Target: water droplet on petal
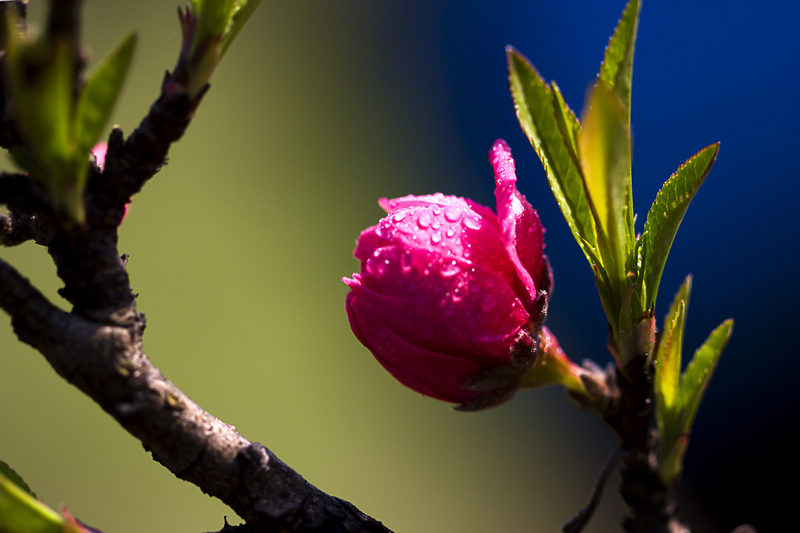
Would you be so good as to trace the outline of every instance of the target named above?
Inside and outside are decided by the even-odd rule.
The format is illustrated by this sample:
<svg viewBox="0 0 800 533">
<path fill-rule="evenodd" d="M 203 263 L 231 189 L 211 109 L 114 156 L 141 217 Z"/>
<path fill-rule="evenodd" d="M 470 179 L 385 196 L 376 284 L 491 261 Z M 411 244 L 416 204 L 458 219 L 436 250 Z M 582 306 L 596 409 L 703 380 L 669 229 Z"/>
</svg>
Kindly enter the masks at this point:
<svg viewBox="0 0 800 533">
<path fill-rule="evenodd" d="M 424 211 L 420 216 L 418 220 L 418 225 L 422 228 L 427 228 L 431 223 L 431 213 L 428 211 Z"/>
<path fill-rule="evenodd" d="M 438 230 L 441 226 L 441 222 L 437 219 L 436 219 L 432 222 L 431 226 L 433 229 Z"/>
<path fill-rule="evenodd" d="M 457 262 L 455 260 L 449 263 L 444 263 L 440 273 L 441 277 L 450 277 L 454 276 L 459 273 L 459 269 L 457 266 Z"/>
<path fill-rule="evenodd" d="M 442 235 L 440 231 L 436 231 L 431 235 L 431 239 L 432 243 L 437 244 L 441 242 L 442 240 Z"/>
<path fill-rule="evenodd" d="M 455 232 L 453 228 L 451 227 L 446 230 L 446 235 L 448 238 L 452 238 L 454 236 Z"/>
<path fill-rule="evenodd" d="M 393 219 L 394 217 L 395 222 L 399 222 L 403 220 L 406 217 L 407 213 L 404 209 L 394 214 Z"/>
<path fill-rule="evenodd" d="M 435 205 L 431 208 L 433 209 L 433 213 L 438 216 L 439 215 L 440 215 L 442 211 L 442 207 L 438 205 Z"/>
<path fill-rule="evenodd" d="M 461 211 L 457 208 L 452 206 L 448 206 L 445 210 L 444 214 L 446 219 L 451 222 L 457 222 L 461 215 Z"/>
<path fill-rule="evenodd" d="M 464 221 L 464 225 L 468 228 L 475 230 L 479 229 L 481 226 L 480 220 L 478 218 L 470 216 L 467 216 Z"/>
</svg>

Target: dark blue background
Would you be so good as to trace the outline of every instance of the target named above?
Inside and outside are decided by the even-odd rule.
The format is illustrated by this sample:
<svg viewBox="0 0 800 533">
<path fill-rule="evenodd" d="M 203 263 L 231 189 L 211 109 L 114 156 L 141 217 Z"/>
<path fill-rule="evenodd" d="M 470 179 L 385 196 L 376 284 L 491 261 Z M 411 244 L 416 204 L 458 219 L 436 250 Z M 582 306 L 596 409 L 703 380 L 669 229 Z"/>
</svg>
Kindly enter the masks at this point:
<svg viewBox="0 0 800 533">
<path fill-rule="evenodd" d="M 800 292 L 796 238 L 798 185 L 797 152 L 797 89 L 800 84 L 800 4 L 793 2 L 645 2 L 641 14 L 634 69 L 632 107 L 634 202 L 640 231 L 650 204 L 661 185 L 684 160 L 711 143 L 721 142 L 718 160 L 683 221 L 664 274 L 656 313 L 660 322 L 675 291 L 687 273 L 695 276 L 684 351 L 687 360 L 714 327 L 728 317 L 736 318 L 735 330 L 699 413 L 685 465 L 684 491 L 715 516 L 716 531 L 729 531 L 739 523 L 750 522 L 763 531 L 784 528 L 791 505 L 795 439 L 789 437 L 800 419 L 796 382 L 800 367 L 794 326 L 800 317 L 795 303 Z M 451 105 L 452 136 L 441 140 L 442 147 L 463 154 L 463 165 L 425 188 L 455 192 L 493 206 L 492 190 L 486 186 L 486 152 L 495 138 L 504 137 L 514 149 L 521 189 L 537 209 L 547 229 L 547 252 L 555 270 L 556 288 L 548 322 L 572 357 L 607 362 L 611 357 L 602 349 L 607 333 L 589 269 L 551 197 L 541 165 L 517 124 L 508 90 L 504 48 L 510 43 L 528 57 L 546 80 L 556 80 L 570 106 L 579 114 L 586 89 L 598 72 L 603 51 L 622 10 L 622 2 L 572 2 L 452 2 L 432 6 L 427 2 L 409 2 L 386 29 L 383 72 L 387 90 L 397 90 L 397 106 L 421 105 L 411 78 L 439 99 L 433 105 Z M 787 480 L 783 487 L 770 480 L 776 475 Z"/>
</svg>

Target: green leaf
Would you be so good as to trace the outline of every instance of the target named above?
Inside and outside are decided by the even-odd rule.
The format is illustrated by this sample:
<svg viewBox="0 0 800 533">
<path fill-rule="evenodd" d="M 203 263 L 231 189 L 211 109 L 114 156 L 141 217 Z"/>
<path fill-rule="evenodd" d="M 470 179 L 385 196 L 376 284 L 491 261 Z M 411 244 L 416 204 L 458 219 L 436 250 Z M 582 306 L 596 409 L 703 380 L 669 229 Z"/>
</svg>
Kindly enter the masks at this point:
<svg viewBox="0 0 800 533">
<path fill-rule="evenodd" d="M 657 407 L 657 420 L 662 440 L 666 435 L 674 432 L 674 428 L 667 427 L 674 419 L 674 415 L 680 407 L 679 397 L 683 336 L 692 283 L 692 278 L 689 274 L 676 294 L 667 314 L 664 320 L 664 327 L 655 357 L 655 388 Z"/>
<path fill-rule="evenodd" d="M 65 521 L 60 515 L 34 498 L 29 492 L 7 477 L 0 470 L 0 532 L 7 533 L 62 533 Z"/>
<path fill-rule="evenodd" d="M 626 277 L 625 267 L 631 250 L 633 229 L 629 222 L 629 216 L 630 166 L 631 156 L 629 131 L 619 99 L 602 81 L 590 89 L 582 115 L 582 128 L 578 141 L 578 146 L 585 185 L 595 222 L 607 242 L 600 240 L 600 251 L 605 259 L 610 256 L 616 266 L 616 278 L 620 289 L 624 287 L 623 281 Z"/>
<path fill-rule="evenodd" d="M 198 19 L 197 36 L 195 43 L 204 41 L 208 38 L 214 38 L 221 37 L 229 23 L 235 7 L 235 0 L 193 0 L 193 7 Z"/>
<path fill-rule="evenodd" d="M 575 143 L 565 139 L 558 126 L 552 91 L 528 60 L 511 47 L 507 47 L 510 91 L 515 104 L 516 112 L 521 127 L 536 151 L 545 169 L 549 184 L 556 200 L 576 240 L 580 245 L 590 264 L 595 264 L 591 256 L 593 251 L 596 256 L 597 237 L 579 167 L 576 162 L 570 155 L 569 146 Z M 567 132 L 576 128 L 570 116 L 572 112 L 567 109 L 558 109 L 563 122 L 568 125 Z"/>
<path fill-rule="evenodd" d="M 680 379 L 679 391 L 672 410 L 668 410 L 658 416 L 660 442 L 659 463 L 659 475 L 666 486 L 672 485 L 682 469 L 683 458 L 687 449 L 692 425 L 703 396 L 721 354 L 731 335 L 733 324 L 733 320 L 727 320 L 714 330 L 705 342 L 695 353 L 693 359 Z"/>
<path fill-rule="evenodd" d="M 683 410 L 682 417 L 683 430 L 687 432 L 690 430 L 703 396 L 721 355 L 731 335 L 733 326 L 733 319 L 728 319 L 715 329 L 709 336 L 703 345 L 696 351 L 681 380 L 680 401 Z"/>
<path fill-rule="evenodd" d="M 92 147 L 97 143 L 114 107 L 130 65 L 136 42 L 136 34 L 132 32 L 127 35 L 96 69 L 89 78 L 80 96 L 77 106 L 75 128 L 75 139 L 77 143 L 77 154 L 81 156 L 87 156 Z"/>
<path fill-rule="evenodd" d="M 553 104 L 557 126 L 574 166 L 580 172 L 580 163 L 577 144 L 581 126 L 573 111 L 569 108 L 565 101 L 557 84 L 553 81 L 551 84 L 553 100 Z"/>
<path fill-rule="evenodd" d="M 20 37 L 14 10 L 6 10 L 6 32 L 7 38 L 5 58 L 7 62 L 12 92 L 18 117 L 18 123 L 24 138 L 41 162 L 47 174 L 33 176 L 50 189 L 56 201 L 60 200 L 57 189 L 72 177 L 72 153 L 70 139 L 70 121 L 72 109 L 72 97 L 75 61 L 70 46 L 65 43 L 51 42 L 43 38 L 34 41 L 26 36 Z"/>
<path fill-rule="evenodd" d="M 632 73 L 635 45 L 641 4 L 639 0 L 629 0 L 618 23 L 606 49 L 604 57 L 600 70 L 600 80 L 613 89 L 621 101 L 625 114 L 625 119 L 630 130 Z M 634 217 L 632 197 L 632 185 L 629 181 L 627 191 L 628 207 L 627 214 L 629 227 L 634 229 Z M 631 247 L 632 246 L 635 232 L 631 231 L 629 235 Z M 630 175 L 630 164 L 628 170 Z"/>
<path fill-rule="evenodd" d="M 0 475 L 4 476 L 10 481 L 15 484 L 21 489 L 32 497 L 36 498 L 36 496 L 27 484 L 14 470 L 10 468 L 8 464 L 3 461 L 0 461 Z"/>
<path fill-rule="evenodd" d="M 230 22 L 228 31 L 226 31 L 222 44 L 222 55 L 225 53 L 241 29 L 263 0 L 239 0 L 236 5 Z"/>
<path fill-rule="evenodd" d="M 600 80 L 604 82 L 617 93 L 623 105 L 628 123 L 630 123 L 632 72 L 635 43 L 637 34 L 639 14 L 641 7 L 640 0 L 629 0 L 618 23 L 606 49 L 604 57 L 600 70 Z"/>
<path fill-rule="evenodd" d="M 655 381 L 654 386 L 656 402 L 656 418 L 660 442 L 659 451 L 659 474 L 666 485 L 670 486 L 681 469 L 682 459 L 688 440 L 681 430 L 680 417 L 681 412 L 680 393 L 680 377 L 682 354 L 683 337 L 692 282 L 692 278 L 689 274 L 675 296 L 664 321 L 664 326 L 655 356 Z"/>
<path fill-rule="evenodd" d="M 655 304 L 658 288 L 668 254 L 680 224 L 690 202 L 708 174 L 717 156 L 719 142 L 700 151 L 685 163 L 666 181 L 649 210 L 642 237 L 642 245 L 643 249 L 641 271 L 638 276 L 642 283 L 642 293 L 644 297 L 644 307 L 648 308 Z"/>
<path fill-rule="evenodd" d="M 84 216 L 82 184 L 78 182 L 78 166 L 76 162 L 72 140 L 73 93 L 76 58 L 74 48 L 68 40 L 50 39 L 46 35 L 35 40 L 19 33 L 19 23 L 14 10 L 6 10 L 6 59 L 11 91 L 16 105 L 17 123 L 27 146 L 20 154 L 30 148 L 31 157 L 14 158 L 22 164 L 37 159 L 36 164 L 30 166 L 29 171 L 32 177 L 43 184 L 49 191 L 55 204 L 63 209 L 74 221 L 82 221 Z"/>
</svg>

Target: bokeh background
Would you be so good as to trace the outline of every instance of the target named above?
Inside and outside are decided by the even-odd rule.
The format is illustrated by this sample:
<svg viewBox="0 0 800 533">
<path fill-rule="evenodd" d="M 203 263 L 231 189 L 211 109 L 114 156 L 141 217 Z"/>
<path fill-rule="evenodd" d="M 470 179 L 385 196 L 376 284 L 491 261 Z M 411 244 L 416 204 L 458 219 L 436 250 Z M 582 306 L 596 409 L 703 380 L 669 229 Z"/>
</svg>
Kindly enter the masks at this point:
<svg viewBox="0 0 800 533">
<path fill-rule="evenodd" d="M 536 156 L 517 125 L 507 88 L 504 47 L 511 43 L 529 57 L 547 80 L 556 79 L 572 109 L 580 110 L 586 88 L 595 75 L 624 2 L 548 1 L 472 1 L 266 0 L 230 50 L 184 139 L 171 150 L 169 163 L 135 199 L 120 232 L 120 251 L 131 255 L 129 269 L 141 310 L 147 314 L 146 351 L 165 374 L 206 409 L 266 446 L 320 488 L 348 500 L 398 532 L 554 531 L 586 502 L 595 476 L 616 443 L 591 415 L 579 413 L 558 389 L 522 393 L 506 406 L 478 414 L 459 414 L 396 383 L 351 335 L 344 310 L 345 286 L 338 280 L 358 267 L 351 252 L 359 232 L 381 218 L 377 198 L 442 191 L 493 205 L 493 182 L 487 154 L 493 140 L 503 136 L 514 149 L 521 189 L 540 213 L 557 282 L 548 323 L 573 359 L 611 360 L 604 348 L 607 332 L 590 271 L 555 204 Z M 645 1 L 633 74 L 634 203 L 641 225 L 660 184 L 685 160 L 704 146 L 721 140 L 720 157 L 685 218 L 665 271 L 657 311 L 659 321 L 684 275 L 692 272 L 695 282 L 687 330 L 687 357 L 724 318 L 736 317 L 736 328 L 700 411 L 686 461 L 681 513 L 701 532 L 726 532 L 747 521 L 763 532 L 786 529 L 796 472 L 794 431 L 800 418 L 797 394 L 798 248 L 795 242 L 799 175 L 796 163 L 800 58 L 798 2 Z M 46 502 L 65 505 L 82 520 L 107 532 L 212 531 L 237 518 L 228 508 L 163 469 L 90 400 L 56 376 L 39 354 L 18 343 L 5 319 L 0 331 L 0 457 L 19 471 Z M 156 96 L 164 70 L 173 67 L 180 41 L 175 2 L 88 0 L 85 9 L 85 39 L 99 58 L 128 30 L 136 29 L 140 36 L 135 62 L 114 121 L 130 133 Z M 45 250 L 30 244 L 0 252 L 56 301 L 59 282 Z M 612 485 L 587 532 L 618 531 L 623 509 Z M 42 2 L 31 0 L 32 21 L 41 20 Z"/>
</svg>

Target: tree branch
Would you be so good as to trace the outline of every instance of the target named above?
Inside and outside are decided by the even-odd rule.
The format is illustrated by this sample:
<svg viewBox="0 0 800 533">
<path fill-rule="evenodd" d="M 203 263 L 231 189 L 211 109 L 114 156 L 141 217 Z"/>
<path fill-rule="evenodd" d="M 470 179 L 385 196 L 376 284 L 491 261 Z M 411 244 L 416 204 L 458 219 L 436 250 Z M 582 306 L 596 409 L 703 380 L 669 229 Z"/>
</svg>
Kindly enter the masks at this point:
<svg viewBox="0 0 800 533">
<path fill-rule="evenodd" d="M 178 477 L 195 484 L 204 492 L 222 500 L 247 521 L 248 529 L 254 533 L 296 531 L 385 533 L 389 530 L 348 503 L 316 489 L 261 444 L 248 441 L 232 427 L 209 414 L 178 389 L 151 362 L 143 351 L 144 315 L 137 312 L 136 302 L 125 266 L 128 257 L 120 257 L 117 247 L 117 229 L 128 201 L 164 165 L 170 145 L 182 136 L 206 90 L 192 99 L 169 72 L 165 74 L 160 95 L 136 130 L 125 140 L 120 129 L 112 130 L 103 171 L 91 164 L 84 194 L 86 223 L 75 225 L 54 208 L 47 190 L 24 174 L 0 174 L 0 204 L 6 204 L 12 215 L 0 217 L 2 244 L 11 245 L 34 239 L 47 247 L 65 286 L 58 292 L 74 306 L 69 314 L 55 306 L 19 272 L 0 258 L 0 307 L 9 314 L 17 337 L 42 353 L 57 373 L 90 397 L 144 445 L 156 459 Z M 78 44 L 80 0 L 53 2 L 48 30 Z M 14 120 L 15 114 L 0 64 L 0 145 L 8 148 L 22 143 Z M 24 2 L 0 3 L 0 11 L 12 6 L 24 12 Z"/>
<path fill-rule="evenodd" d="M 217 497 L 230 506 L 258 533 L 289 530 L 330 532 L 339 531 L 388 532 L 379 522 L 363 514 L 350 504 L 315 488 L 263 446 L 245 439 L 231 426 L 217 419 L 201 408 L 164 377 L 143 352 L 141 339 L 144 323 L 142 315 L 131 328 L 100 324 L 61 310 L 52 304 L 15 269 L 0 259 L 0 305 L 12 318 L 12 324 L 19 339 L 40 351 L 59 374 L 93 399 L 151 452 L 154 458 L 180 478 L 195 484 L 208 494 Z"/>
<path fill-rule="evenodd" d="M 620 393 L 618 407 L 612 412 L 606 414 L 605 421 L 617 434 L 623 454 L 621 473 L 620 493 L 632 513 L 623 523 L 625 530 L 631 533 L 688 533 L 689 529 L 675 517 L 676 506 L 675 486 L 669 487 L 664 485 L 658 473 L 658 462 L 656 452 L 658 437 L 653 425 L 654 413 L 651 400 L 653 392 L 653 373 L 652 364 L 648 365 L 646 354 L 637 354 L 624 369 L 617 368 L 615 380 Z"/>
</svg>

